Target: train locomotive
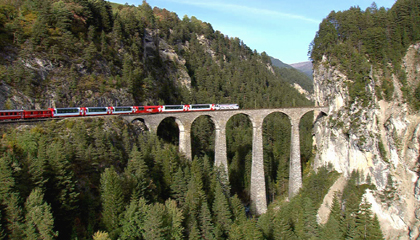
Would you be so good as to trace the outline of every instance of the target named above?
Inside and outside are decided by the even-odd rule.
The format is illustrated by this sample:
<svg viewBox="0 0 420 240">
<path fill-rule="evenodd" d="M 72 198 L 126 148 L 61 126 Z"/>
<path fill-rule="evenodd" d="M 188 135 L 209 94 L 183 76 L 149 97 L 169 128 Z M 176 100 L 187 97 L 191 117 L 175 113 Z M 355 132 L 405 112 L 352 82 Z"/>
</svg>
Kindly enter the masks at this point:
<svg viewBox="0 0 420 240">
<path fill-rule="evenodd" d="M 169 112 L 182 112 L 205 111 L 211 111 L 230 110 L 239 109 L 239 104 L 192 104 L 190 105 L 170 105 L 148 106 L 133 106 L 99 107 L 80 107 L 58 108 L 51 108 L 43 110 L 0 110 L 0 120 L 14 120 L 25 119 L 48 118 L 79 117 L 84 116 L 114 115 L 133 114 L 155 114 Z"/>
</svg>

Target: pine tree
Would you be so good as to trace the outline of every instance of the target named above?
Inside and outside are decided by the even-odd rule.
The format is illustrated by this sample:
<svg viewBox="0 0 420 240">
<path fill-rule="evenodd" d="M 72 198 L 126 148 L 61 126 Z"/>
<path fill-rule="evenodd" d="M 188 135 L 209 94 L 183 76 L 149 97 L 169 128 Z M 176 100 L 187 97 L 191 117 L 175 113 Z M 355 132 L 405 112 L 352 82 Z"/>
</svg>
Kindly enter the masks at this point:
<svg viewBox="0 0 420 240">
<path fill-rule="evenodd" d="M 213 231 L 214 231 L 214 228 L 211 219 L 211 215 L 210 211 L 208 207 L 207 201 L 203 201 L 202 206 L 201 204 L 201 209 L 199 217 L 200 221 L 201 237 L 206 240 L 211 240 L 215 239 Z"/>
<path fill-rule="evenodd" d="M 337 193 L 335 193 L 331 207 L 331 211 L 327 222 L 323 228 L 322 233 L 323 239 L 343 239 L 343 234 L 342 230 L 343 228 L 341 225 L 341 208 Z"/>
<path fill-rule="evenodd" d="M 167 217 L 169 222 L 168 225 L 168 230 L 169 234 L 168 238 L 174 240 L 179 240 L 183 239 L 183 231 L 184 229 L 182 225 L 184 219 L 182 210 L 177 207 L 176 201 L 169 199 L 165 202 L 166 211 L 168 216 Z"/>
<path fill-rule="evenodd" d="M 372 214 L 370 210 L 370 204 L 365 201 L 367 200 L 363 199 L 361 205 L 360 203 L 359 209 L 356 213 L 356 226 L 357 234 L 360 239 L 366 239 L 368 234 L 368 226 L 370 223 Z"/>
<path fill-rule="evenodd" d="M 5 207 L 5 217 L 7 220 L 7 224 L 5 227 L 7 230 L 7 234 L 9 239 L 23 239 L 24 235 L 24 228 L 25 226 L 23 220 L 22 210 L 20 205 L 20 201 L 19 194 L 15 193 L 10 193 L 7 198 L 3 200 L 3 204 L 7 207 Z"/>
<path fill-rule="evenodd" d="M 144 158 L 142 152 L 138 151 L 135 145 L 132 149 L 125 173 L 126 176 L 133 186 L 132 193 L 135 193 L 135 198 L 144 197 L 147 189 L 147 178 L 146 178 L 148 171 L 148 167 L 145 163 Z"/>
<path fill-rule="evenodd" d="M 149 206 L 147 211 L 145 220 L 144 225 L 144 238 L 147 239 L 166 239 L 167 237 L 167 224 L 165 220 L 166 216 L 166 209 L 164 205 L 159 203 L 156 203 Z"/>
<path fill-rule="evenodd" d="M 15 185 L 15 181 L 12 175 L 12 170 L 10 166 L 11 162 L 10 157 L 6 156 L 1 158 L 0 159 L 0 203 L 5 199 L 6 199 L 8 195 L 11 191 L 12 189 Z"/>
<path fill-rule="evenodd" d="M 245 221 L 246 221 L 246 215 L 244 207 L 241 201 L 236 194 L 232 197 L 231 198 L 231 207 L 233 212 L 233 216 L 234 222 L 238 222 L 240 224 Z"/>
<path fill-rule="evenodd" d="M 367 239 L 372 240 L 380 240 L 384 239 L 384 237 L 382 231 L 380 227 L 379 221 L 376 214 L 374 214 L 374 216 L 372 220 L 370 222 L 369 227 L 368 225 L 369 230 L 368 234 Z"/>
<path fill-rule="evenodd" d="M 192 240 L 199 240 L 201 239 L 200 232 L 198 226 L 197 221 L 195 220 L 192 225 L 192 226 L 191 230 L 189 234 L 189 238 L 187 239 Z"/>
<path fill-rule="evenodd" d="M 129 206 L 127 208 L 123 214 L 120 225 L 121 225 L 121 233 L 120 237 L 122 240 L 129 239 L 143 239 L 144 229 L 144 223 L 147 210 L 147 206 L 146 202 L 144 198 L 140 198 L 139 200 L 133 198 L 130 202 Z"/>
<path fill-rule="evenodd" d="M 70 234 L 72 230 L 72 225 L 78 205 L 77 204 L 79 194 L 76 189 L 76 182 L 74 179 L 74 173 L 71 164 L 68 159 L 68 156 L 65 150 L 70 148 L 65 146 L 59 141 L 51 143 L 46 151 L 47 157 L 47 162 L 45 162 L 45 172 L 48 172 L 48 182 L 46 183 L 47 187 L 45 189 L 45 198 L 50 202 L 52 207 L 54 210 L 55 221 L 57 225 L 57 229 L 63 234 Z M 41 160 L 40 164 L 42 164 L 42 159 L 38 159 Z M 41 176 L 37 178 L 43 179 Z"/>
<path fill-rule="evenodd" d="M 369 239 L 373 240 L 384 239 L 382 233 L 380 229 L 378 220 L 376 216 L 377 215 L 372 216 L 373 214 L 370 208 L 371 208 L 371 204 L 368 203 L 364 197 L 359 207 L 359 210 L 356 214 L 355 226 L 356 234 L 359 239 Z"/>
<path fill-rule="evenodd" d="M 231 216 L 231 211 L 230 211 L 227 199 L 220 184 L 221 183 L 217 183 L 215 193 L 215 197 L 213 205 L 213 213 L 214 221 L 216 229 L 216 237 L 219 238 L 223 236 L 227 236 L 228 230 L 229 230 L 232 223 Z"/>
<path fill-rule="evenodd" d="M 122 182 L 119 176 L 113 167 L 105 169 L 105 170 L 101 175 L 101 181 L 100 179 L 101 187 L 102 215 L 102 220 L 108 232 L 113 236 L 119 231 L 119 224 L 120 214 L 124 211 L 123 199 L 123 195 L 121 185 Z"/>
<path fill-rule="evenodd" d="M 257 223 L 255 220 L 256 219 L 251 219 L 247 221 L 246 221 L 244 225 L 243 224 L 244 234 L 244 239 L 246 240 L 263 239 L 263 235 L 260 229 L 258 228 Z"/>
<path fill-rule="evenodd" d="M 44 196 L 40 188 L 35 188 L 31 193 L 27 199 L 25 205 L 26 214 L 25 217 L 25 232 L 26 239 L 47 239 L 53 239 L 58 236 L 58 232 L 53 232 L 54 224 L 54 219 L 52 214 L 50 205 L 43 200 Z"/>
<path fill-rule="evenodd" d="M 207 201 L 206 200 L 205 194 L 203 190 L 203 184 L 201 178 L 201 173 L 198 166 L 191 170 L 191 177 L 189 182 L 187 191 L 185 195 L 185 204 L 183 205 L 183 209 L 186 216 L 186 225 L 189 232 L 193 225 L 192 225 L 194 221 L 197 221 L 197 216 L 199 215 L 200 207 L 203 201 Z M 198 163 L 193 163 L 193 165 Z"/>
<path fill-rule="evenodd" d="M 48 158 L 46 151 L 47 145 L 47 140 L 45 135 L 42 135 L 38 142 L 38 151 L 37 156 L 32 158 L 29 162 L 29 172 L 31 176 L 31 179 L 36 188 L 37 187 L 43 188 L 45 183 L 46 183 L 47 179 L 44 179 L 45 170 L 47 162 L 47 158 Z"/>
<path fill-rule="evenodd" d="M 276 217 L 273 224 L 273 235 L 275 240 L 288 240 L 297 239 L 296 237 L 292 231 L 289 224 L 283 219 L 278 217 Z"/>
<path fill-rule="evenodd" d="M 185 195 L 187 191 L 187 183 L 185 179 L 184 174 L 181 167 L 178 167 L 178 171 L 175 173 L 171 186 L 171 197 L 176 200 L 179 205 L 182 206 L 185 202 Z"/>
</svg>

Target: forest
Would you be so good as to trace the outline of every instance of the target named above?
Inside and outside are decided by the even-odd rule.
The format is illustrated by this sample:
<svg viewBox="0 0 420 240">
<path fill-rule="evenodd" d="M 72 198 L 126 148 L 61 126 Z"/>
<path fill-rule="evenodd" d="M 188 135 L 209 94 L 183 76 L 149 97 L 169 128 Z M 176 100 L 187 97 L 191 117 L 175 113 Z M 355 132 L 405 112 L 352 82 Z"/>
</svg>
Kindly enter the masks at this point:
<svg viewBox="0 0 420 240">
<path fill-rule="evenodd" d="M 283 114 L 272 114 L 263 122 L 264 164 L 269 210 L 261 216 L 253 216 L 248 212 L 252 138 L 252 124 L 245 115 L 238 115 L 229 121 L 226 129 L 228 152 L 228 174 L 214 167 L 214 126 L 208 118 L 202 117 L 195 122 L 192 129 L 194 160 L 189 162 L 177 150 L 176 122 L 169 120 L 162 124 L 156 136 L 118 118 L 70 119 L 31 126 L 14 127 L 1 130 L 0 191 L 1 239 L 308 239 L 384 239 L 377 220 L 362 197 L 365 190 L 376 188 L 358 172 L 353 173 L 344 191 L 336 195 L 329 220 L 325 225 L 317 224 L 316 214 L 326 192 L 339 175 L 327 166 L 315 171 L 311 168 L 313 114 L 304 115 L 300 124 L 301 151 L 304 185 L 299 195 L 287 200 L 290 147 L 290 121 Z M 115 88 L 130 95 L 129 105 L 197 103 L 238 103 L 241 108 L 290 107 L 314 105 L 288 84 L 291 74 L 278 69 L 270 70 L 271 62 L 267 54 L 253 51 L 237 38 L 229 38 L 193 16 L 181 18 L 165 9 L 153 8 L 145 1 L 139 6 L 113 4 L 102 0 L 0 0 L 0 82 L 23 93 L 42 108 L 50 107 L 52 101 L 59 107 L 88 105 L 82 92 L 90 91 L 92 95 L 109 103 L 122 99 L 107 98 Z M 365 80 L 366 66 L 357 62 L 368 55 L 375 64 L 399 61 L 406 47 L 418 37 L 412 31 L 396 36 L 391 29 L 415 29 L 415 17 L 418 1 L 397 1 L 392 9 L 378 9 L 374 6 L 363 11 L 356 7 L 344 12 L 333 12 L 323 21 L 311 47 L 311 58 L 318 63 L 324 54 L 341 67 L 358 70 L 353 73 L 358 82 L 352 91 L 355 97 L 364 98 L 358 88 Z M 384 44 L 399 43 L 398 48 L 392 45 L 378 53 L 364 29 L 361 24 L 367 19 L 366 27 L 378 27 L 380 15 L 386 17 Z M 172 61 L 162 56 L 161 49 L 171 49 L 186 62 Z M 40 71 L 27 66 L 32 59 L 42 59 L 49 67 Z M 17 108 L 12 96 L 7 96 L 5 108 Z M 181 69 L 188 73 L 190 83 L 182 84 Z M 385 99 L 389 91 L 384 82 L 381 86 Z M 399 16 L 402 20 L 395 23 L 391 20 Z M 407 92 L 407 98 L 417 96 Z M 394 198 L 384 193 L 384 198 Z"/>
</svg>

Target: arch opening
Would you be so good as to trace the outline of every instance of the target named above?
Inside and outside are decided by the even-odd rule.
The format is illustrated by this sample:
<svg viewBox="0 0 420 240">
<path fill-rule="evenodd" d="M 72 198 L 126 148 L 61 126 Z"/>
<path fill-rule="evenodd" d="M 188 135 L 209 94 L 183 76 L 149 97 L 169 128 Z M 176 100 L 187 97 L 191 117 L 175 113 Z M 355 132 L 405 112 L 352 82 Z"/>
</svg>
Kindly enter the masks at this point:
<svg viewBox="0 0 420 240">
<path fill-rule="evenodd" d="M 301 118 L 299 124 L 299 133 L 300 147 L 300 151 L 302 171 L 302 176 L 309 172 L 311 170 L 311 166 L 314 158 L 313 145 L 313 138 L 314 116 L 314 112 L 313 110 L 304 114 Z"/>
<path fill-rule="evenodd" d="M 227 154 L 228 166 L 229 180 L 231 184 L 231 194 L 237 194 L 245 205 L 249 205 L 250 201 L 251 170 L 252 164 L 253 126 L 250 117 L 244 114 L 238 114 L 231 117 L 226 124 L 226 134 Z"/>
<path fill-rule="evenodd" d="M 202 158 L 206 156 L 209 158 L 211 165 L 215 164 L 214 163 L 215 149 L 215 125 L 213 121 L 210 116 L 204 115 L 200 116 L 194 120 L 191 126 L 191 138 L 192 156 L 193 160 L 195 157 Z"/>
<path fill-rule="evenodd" d="M 137 129 L 142 132 L 145 132 L 149 131 L 149 128 L 146 123 L 144 119 L 140 118 L 138 118 L 134 119 L 131 123 L 135 126 L 136 126 Z"/>
<path fill-rule="evenodd" d="M 264 169 L 266 188 L 267 204 L 278 198 L 284 198 L 288 196 L 289 177 L 291 130 L 291 124 L 289 116 L 280 112 L 275 112 L 266 116 L 263 123 L 263 137 Z"/>
<path fill-rule="evenodd" d="M 168 143 L 170 143 L 176 146 L 180 145 L 179 144 L 179 132 L 180 132 L 178 123 L 174 117 L 167 117 L 161 121 L 157 129 L 157 136 L 164 141 Z"/>
</svg>

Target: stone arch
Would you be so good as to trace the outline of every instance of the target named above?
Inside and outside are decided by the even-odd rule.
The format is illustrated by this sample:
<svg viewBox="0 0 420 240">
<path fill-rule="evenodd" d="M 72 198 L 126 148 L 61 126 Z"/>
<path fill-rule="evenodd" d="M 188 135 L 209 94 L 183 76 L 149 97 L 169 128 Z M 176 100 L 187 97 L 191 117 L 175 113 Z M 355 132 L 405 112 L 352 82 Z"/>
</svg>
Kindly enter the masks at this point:
<svg viewBox="0 0 420 240">
<path fill-rule="evenodd" d="M 208 114 L 200 114 L 190 119 L 191 121 L 191 155 L 193 159 L 196 156 L 205 155 L 209 156 L 210 162 L 214 162 L 215 152 L 216 152 L 215 145 L 216 132 L 216 128 L 220 127 L 220 126 L 214 117 Z M 201 131 L 201 129 L 197 129 L 197 124 L 201 124 L 201 126 L 208 127 L 206 134 L 200 136 L 199 138 L 196 131 Z M 212 149 L 206 148 L 206 146 L 211 146 L 212 144 Z M 202 121 L 203 118 L 208 120 Z"/>
<path fill-rule="evenodd" d="M 191 123 L 193 123 L 199 118 L 203 116 L 205 116 L 209 117 L 211 121 L 212 121 L 215 126 L 215 128 L 220 127 L 220 125 L 219 121 L 214 115 L 210 114 L 198 114 L 192 118 L 191 119 Z"/>
<path fill-rule="evenodd" d="M 137 118 L 132 119 L 131 124 L 138 126 L 143 132 L 148 131 L 153 131 L 154 127 L 152 126 L 150 122 L 143 118 L 139 117 Z"/>
<path fill-rule="evenodd" d="M 226 141 L 225 139 L 227 164 L 226 168 L 232 188 L 232 191 L 237 194 L 243 202 L 248 203 L 250 202 L 251 181 L 251 172 L 253 157 L 253 138 L 254 140 L 253 132 L 256 127 L 255 121 L 255 117 L 245 112 L 238 112 L 233 114 L 231 112 L 226 118 Z M 235 136 L 241 137 L 243 139 L 235 138 Z M 232 135 L 228 135 L 229 131 Z M 249 141 L 244 141 L 245 138 Z"/>
<path fill-rule="evenodd" d="M 162 139 L 169 142 L 179 145 L 181 141 L 180 136 L 181 130 L 184 130 L 184 126 L 180 120 L 177 117 L 170 115 L 161 118 L 157 120 L 154 124 L 156 124 L 156 135 L 160 137 Z M 168 132 L 167 129 L 171 129 Z"/>
<path fill-rule="evenodd" d="M 262 124 L 263 140 L 264 171 L 267 201 L 268 203 L 273 201 L 276 196 L 287 194 L 289 178 L 290 145 L 291 133 L 291 119 L 289 115 L 282 111 L 272 111 L 265 116 Z"/>
</svg>

